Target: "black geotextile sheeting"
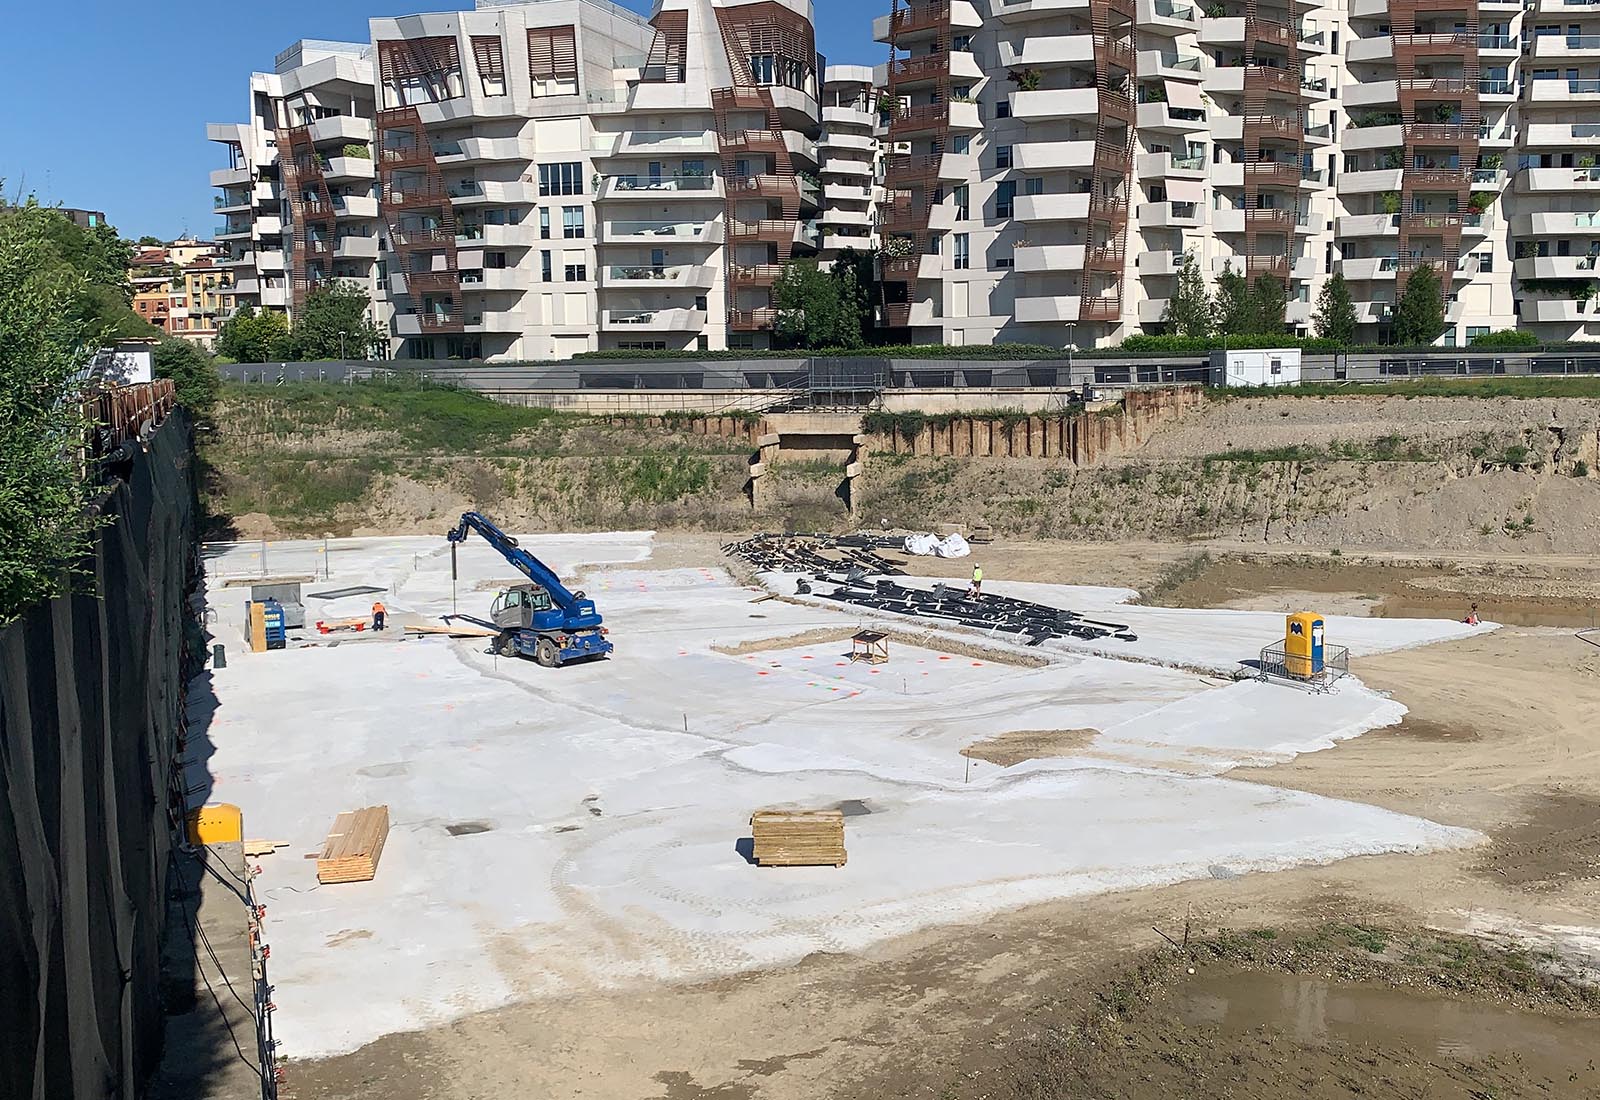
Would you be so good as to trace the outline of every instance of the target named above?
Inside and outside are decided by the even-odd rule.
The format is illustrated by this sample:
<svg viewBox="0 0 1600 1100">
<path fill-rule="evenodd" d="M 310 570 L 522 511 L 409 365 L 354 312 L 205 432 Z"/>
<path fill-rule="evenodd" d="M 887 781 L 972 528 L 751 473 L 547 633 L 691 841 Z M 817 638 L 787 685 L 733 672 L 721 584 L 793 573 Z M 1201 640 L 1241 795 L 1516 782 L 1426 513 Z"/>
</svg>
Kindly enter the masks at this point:
<svg viewBox="0 0 1600 1100">
<path fill-rule="evenodd" d="M 101 510 L 114 520 L 99 536 L 92 561 L 93 585 L 36 607 L 0 631 L 0 1098 L 7 1100 L 79 1100 L 135 1097 L 158 1063 L 163 1024 L 159 992 L 164 893 L 173 835 L 167 789 L 178 742 L 189 657 L 185 657 L 185 632 L 192 629 L 188 597 L 199 576 L 191 425 L 178 410 L 150 437 L 148 452 L 135 453 L 107 494 Z"/>
</svg>

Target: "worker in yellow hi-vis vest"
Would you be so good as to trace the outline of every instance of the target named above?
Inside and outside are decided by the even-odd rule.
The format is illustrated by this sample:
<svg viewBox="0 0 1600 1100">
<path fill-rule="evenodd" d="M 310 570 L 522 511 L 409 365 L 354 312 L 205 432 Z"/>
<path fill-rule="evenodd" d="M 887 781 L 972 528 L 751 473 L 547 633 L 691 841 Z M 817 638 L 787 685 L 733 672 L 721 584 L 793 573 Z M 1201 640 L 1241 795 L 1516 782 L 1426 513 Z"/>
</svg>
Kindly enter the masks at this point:
<svg viewBox="0 0 1600 1100">
<path fill-rule="evenodd" d="M 975 599 L 981 598 L 981 588 L 983 577 L 983 572 L 981 566 L 975 565 L 973 569 L 971 584 L 968 593 L 968 598 Z"/>
</svg>

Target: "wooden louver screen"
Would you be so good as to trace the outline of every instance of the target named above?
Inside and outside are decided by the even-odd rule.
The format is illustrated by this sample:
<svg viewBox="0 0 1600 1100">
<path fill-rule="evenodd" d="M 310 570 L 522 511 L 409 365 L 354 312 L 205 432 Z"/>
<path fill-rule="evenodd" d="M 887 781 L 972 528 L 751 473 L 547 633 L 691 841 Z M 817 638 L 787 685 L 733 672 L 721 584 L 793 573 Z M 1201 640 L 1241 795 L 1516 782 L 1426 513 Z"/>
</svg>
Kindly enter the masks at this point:
<svg viewBox="0 0 1600 1100">
<path fill-rule="evenodd" d="M 379 42 L 380 77 L 385 82 L 401 81 L 412 78 L 460 71 L 460 62 L 456 39 L 452 36 L 434 37 Z"/>
<path fill-rule="evenodd" d="M 531 29 L 527 32 L 528 40 L 530 75 L 534 81 L 567 80 L 577 80 L 578 74 L 574 27 L 566 26 Z"/>
<path fill-rule="evenodd" d="M 481 80 L 504 82 L 505 72 L 502 43 L 498 36 L 473 36 L 471 42 L 476 66 Z"/>
<path fill-rule="evenodd" d="M 687 28 L 687 12 L 682 10 L 659 12 L 655 20 L 655 32 L 643 76 L 645 82 L 683 83 L 686 78 Z"/>
</svg>

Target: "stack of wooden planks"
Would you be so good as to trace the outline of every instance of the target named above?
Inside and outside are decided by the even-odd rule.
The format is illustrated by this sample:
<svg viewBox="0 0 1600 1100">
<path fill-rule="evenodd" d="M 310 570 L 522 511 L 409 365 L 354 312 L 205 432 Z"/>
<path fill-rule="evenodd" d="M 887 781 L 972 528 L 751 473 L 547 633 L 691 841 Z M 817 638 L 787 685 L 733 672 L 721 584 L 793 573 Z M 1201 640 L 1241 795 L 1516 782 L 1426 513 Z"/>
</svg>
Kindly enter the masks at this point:
<svg viewBox="0 0 1600 1100">
<path fill-rule="evenodd" d="M 321 855 L 317 857 L 317 877 L 320 884 L 367 881 L 374 878 L 389 829 L 388 806 L 382 805 L 339 813 L 326 839 Z"/>
<path fill-rule="evenodd" d="M 837 810 L 802 811 L 764 810 L 752 814 L 753 857 L 759 866 L 843 866 L 847 859 L 844 841 L 844 814 Z"/>
</svg>

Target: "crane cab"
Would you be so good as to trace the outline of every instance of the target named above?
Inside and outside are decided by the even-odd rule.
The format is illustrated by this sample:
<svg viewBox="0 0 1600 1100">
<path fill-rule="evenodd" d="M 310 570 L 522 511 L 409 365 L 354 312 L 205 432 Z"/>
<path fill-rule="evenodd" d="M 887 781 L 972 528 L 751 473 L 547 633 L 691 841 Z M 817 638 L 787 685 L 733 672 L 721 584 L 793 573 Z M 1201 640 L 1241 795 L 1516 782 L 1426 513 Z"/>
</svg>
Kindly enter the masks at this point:
<svg viewBox="0 0 1600 1100">
<path fill-rule="evenodd" d="M 496 627 L 502 629 L 531 629 L 543 624 L 536 622 L 536 616 L 553 610 L 553 602 L 547 590 L 534 582 L 514 586 L 499 593 L 491 607 L 490 617 Z"/>
</svg>

